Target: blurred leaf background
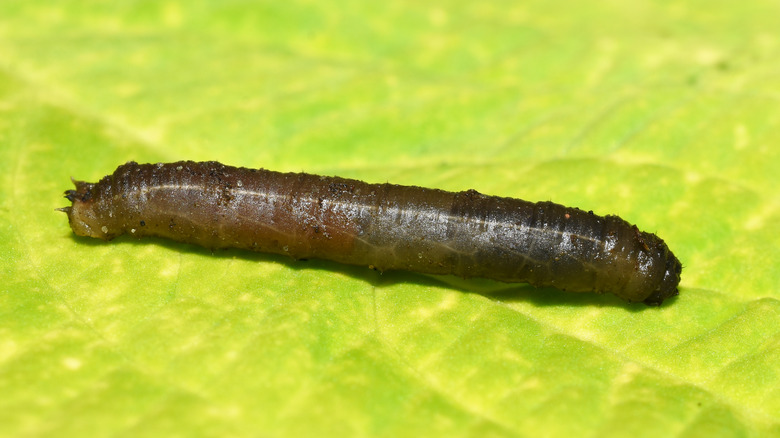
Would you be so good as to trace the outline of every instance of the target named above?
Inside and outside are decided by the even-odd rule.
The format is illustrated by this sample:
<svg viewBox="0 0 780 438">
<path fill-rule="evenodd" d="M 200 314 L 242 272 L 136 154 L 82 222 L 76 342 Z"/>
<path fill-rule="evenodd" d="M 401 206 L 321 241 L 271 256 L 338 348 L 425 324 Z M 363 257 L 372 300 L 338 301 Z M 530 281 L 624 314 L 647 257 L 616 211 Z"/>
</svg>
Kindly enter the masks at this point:
<svg viewBox="0 0 780 438">
<path fill-rule="evenodd" d="M 2 436 L 500 436 L 780 436 L 780 302 L 778 262 L 780 243 L 780 5 L 775 1 L 585 2 L 345 1 L 8 1 L 0 4 L 0 431 Z M 128 160 L 154 161 L 215 160 L 234 165 L 316 173 L 560 202 L 604 214 L 618 214 L 665 239 L 684 264 L 680 296 L 655 309 L 615 298 L 402 273 L 379 274 L 364 268 L 228 251 L 214 253 L 178 243 L 121 239 L 108 244 L 72 236 L 60 207 L 71 176 L 93 182 Z"/>
</svg>

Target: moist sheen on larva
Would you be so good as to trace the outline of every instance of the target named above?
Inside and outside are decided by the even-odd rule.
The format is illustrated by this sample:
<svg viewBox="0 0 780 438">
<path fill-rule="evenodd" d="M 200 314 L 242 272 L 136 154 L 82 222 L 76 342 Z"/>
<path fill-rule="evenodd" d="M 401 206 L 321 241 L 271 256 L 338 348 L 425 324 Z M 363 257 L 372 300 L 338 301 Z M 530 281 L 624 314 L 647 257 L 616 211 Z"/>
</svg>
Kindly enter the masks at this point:
<svg viewBox="0 0 780 438">
<path fill-rule="evenodd" d="M 64 209 L 74 234 L 108 240 L 126 233 L 137 237 L 157 236 L 213 248 L 236 248 L 287 255 L 297 258 L 320 258 L 348 264 L 371 266 L 380 270 L 406 270 L 432 274 L 450 274 L 462 277 L 483 277 L 505 282 L 522 282 L 576 292 L 609 292 L 629 301 L 643 301 L 654 306 L 677 293 L 682 265 L 658 236 L 641 231 L 617 216 L 602 216 L 549 202 L 530 202 L 517 199 L 484 195 L 472 190 L 457 193 L 419 187 L 368 183 L 344 178 L 231 167 L 215 162 L 183 162 L 162 164 L 127 163 L 96 183 L 73 181 L 77 189 L 64 192 L 73 205 Z"/>
</svg>

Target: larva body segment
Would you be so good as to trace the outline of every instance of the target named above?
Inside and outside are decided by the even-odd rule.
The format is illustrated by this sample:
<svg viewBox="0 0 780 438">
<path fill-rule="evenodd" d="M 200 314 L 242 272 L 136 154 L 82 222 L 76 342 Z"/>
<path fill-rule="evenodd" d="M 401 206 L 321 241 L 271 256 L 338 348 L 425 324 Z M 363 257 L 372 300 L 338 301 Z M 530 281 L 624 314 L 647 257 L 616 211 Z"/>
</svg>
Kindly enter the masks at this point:
<svg viewBox="0 0 780 438">
<path fill-rule="evenodd" d="M 482 195 L 473 190 L 456 193 L 418 187 L 368 183 L 344 178 L 230 167 L 214 162 L 180 162 L 165 164 L 138 164 L 131 161 L 94 184 L 75 181 L 76 189 L 65 192 L 73 206 L 65 208 L 74 234 L 109 240 L 122 234 L 163 237 L 211 248 L 240 248 L 301 258 L 321 258 L 348 264 L 372 266 L 381 270 L 407 270 L 433 274 L 451 274 L 462 277 L 484 277 L 506 282 L 524 282 L 576 292 L 609 292 L 627 300 L 656 304 L 676 294 L 682 265 L 658 236 L 642 232 L 617 216 L 601 216 L 549 202 L 534 203 L 516 199 Z"/>
</svg>

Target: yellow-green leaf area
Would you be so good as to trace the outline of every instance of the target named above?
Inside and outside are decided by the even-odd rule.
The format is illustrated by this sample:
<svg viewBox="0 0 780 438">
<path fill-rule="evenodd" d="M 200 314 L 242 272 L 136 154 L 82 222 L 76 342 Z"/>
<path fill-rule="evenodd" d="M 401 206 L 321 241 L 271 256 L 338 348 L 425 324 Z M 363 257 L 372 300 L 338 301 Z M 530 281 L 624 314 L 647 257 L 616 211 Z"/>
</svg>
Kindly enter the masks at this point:
<svg viewBox="0 0 780 438">
<path fill-rule="evenodd" d="M 780 436 L 780 77 L 780 4 L 774 1 L 588 2 L 362 2 L 116 1 L 33 1 L 0 3 L 0 437 L 254 436 L 751 437 Z M 521 285 L 393 272 L 229 250 L 215 252 L 175 242 L 121 238 L 109 243 L 74 237 L 60 208 L 72 178 L 94 182 L 126 161 L 163 162 L 181 160 L 217 160 L 231 165 L 313 173 L 556 202 L 622 218 L 662 237 L 684 264 L 679 296 L 654 309 L 606 295 L 573 294 Z"/>
</svg>

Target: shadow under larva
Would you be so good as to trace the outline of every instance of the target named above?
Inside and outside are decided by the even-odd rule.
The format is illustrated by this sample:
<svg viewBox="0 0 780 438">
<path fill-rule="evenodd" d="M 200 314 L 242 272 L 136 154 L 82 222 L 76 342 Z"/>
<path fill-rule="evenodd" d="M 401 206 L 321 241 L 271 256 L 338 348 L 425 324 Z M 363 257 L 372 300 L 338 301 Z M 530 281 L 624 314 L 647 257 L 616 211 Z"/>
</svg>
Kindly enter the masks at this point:
<svg viewBox="0 0 780 438">
<path fill-rule="evenodd" d="M 344 178 L 233 167 L 214 162 L 185 162 L 146 164 L 128 162 L 95 184 L 74 180 L 75 188 L 64 193 L 73 206 L 63 208 L 74 234 L 109 240 L 120 235 L 157 236 L 211 248 L 235 248 L 307 258 L 318 258 L 383 270 L 407 270 L 430 274 L 450 274 L 466 278 L 481 277 L 507 282 L 523 282 L 575 292 L 608 292 L 631 302 L 642 301 L 653 306 L 676 294 L 682 266 L 659 236 L 641 231 L 617 216 L 602 216 L 558 204 L 484 195 L 472 190 L 461 192 L 388 184 L 372 184 Z"/>
</svg>

